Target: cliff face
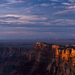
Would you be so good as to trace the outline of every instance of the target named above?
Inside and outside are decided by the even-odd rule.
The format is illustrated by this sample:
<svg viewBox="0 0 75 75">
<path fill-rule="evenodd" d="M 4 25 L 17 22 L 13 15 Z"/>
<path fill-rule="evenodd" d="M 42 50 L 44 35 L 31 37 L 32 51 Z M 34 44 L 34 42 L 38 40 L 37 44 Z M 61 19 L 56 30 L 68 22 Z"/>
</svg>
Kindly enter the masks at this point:
<svg viewBox="0 0 75 75">
<path fill-rule="evenodd" d="M 0 75 L 2 74 L 5 75 L 13 71 L 17 66 L 17 65 L 21 65 L 26 59 L 27 61 L 28 53 L 26 48 L 22 48 L 8 47 L 0 47 Z"/>
<path fill-rule="evenodd" d="M 51 47 L 56 49 L 60 47 L 61 46 L 55 45 L 51 45 L 53 46 Z"/>
<path fill-rule="evenodd" d="M 68 48 L 66 49 L 62 49 L 64 50 L 58 49 L 56 51 L 55 57 L 59 58 L 65 62 L 70 63 L 71 66 L 75 67 L 75 50 L 72 48 Z"/>
<path fill-rule="evenodd" d="M 49 56 L 52 60 L 47 63 L 49 63 L 47 67 L 46 68 L 45 72 L 40 74 L 43 75 L 75 75 L 75 52 L 74 45 L 73 45 L 69 47 L 69 45 L 64 47 L 61 47 L 57 45 L 50 45 L 42 43 L 40 43 L 38 42 L 33 48 L 33 50 L 37 51 L 38 50 L 39 51 L 40 49 L 43 53 L 44 50 L 45 52 L 47 55 L 50 55 L 48 53 L 49 53 L 50 53 L 51 56 Z M 47 61 L 50 60 L 49 58 Z M 48 52 L 47 54 L 46 51 L 47 52 L 48 51 Z"/>
<path fill-rule="evenodd" d="M 69 47 L 63 48 L 57 48 L 55 53 L 55 57 L 53 58 L 52 59 L 52 63 L 49 64 L 44 74 L 47 75 L 75 75 L 75 51 L 74 47 L 70 46 L 72 47 L 67 48 Z"/>
<path fill-rule="evenodd" d="M 28 75 L 39 75 L 43 73 L 43 71 L 44 73 L 49 63 L 51 63 L 53 55 L 54 52 L 55 54 L 55 49 L 52 49 L 52 45 L 47 45 L 49 44 L 37 42 L 33 47 L 31 50 L 31 52 L 30 52 L 28 57 L 28 61 L 23 63 L 20 67 L 19 65 L 18 68 L 16 68 L 15 72 L 12 73 L 12 75 L 16 74 L 17 75 L 17 74 L 20 75 L 25 75 L 25 74 Z M 24 74 L 22 74 L 23 72 Z M 52 50 L 53 50 L 53 51 L 52 52 Z M 24 70 L 24 68 L 25 68 L 25 69 Z M 10 75 L 11 75 L 11 74 L 10 73 Z"/>
<path fill-rule="evenodd" d="M 52 47 L 52 45 L 49 45 L 45 43 L 38 42 L 33 46 L 32 50 L 37 51 L 45 51 L 43 50 L 47 51 L 51 49 Z"/>
<path fill-rule="evenodd" d="M 0 51 L 2 52 L 1 58 L 3 56 L 4 59 L 5 57 L 4 61 L 4 64 L 7 64 L 1 69 L 1 73 L 0 74 L 4 72 L 5 73 L 8 75 L 75 75 L 75 52 L 73 44 L 70 48 L 69 46 L 61 47 L 57 45 L 52 45 L 44 43 L 39 42 L 38 41 L 28 53 L 27 52 L 25 48 L 19 49 L 12 48 L 8 49 L 6 49 L 2 48 L 4 49 Z M 5 60 L 7 58 L 9 57 L 9 58 L 6 62 Z M 11 64 L 13 65 L 6 65 L 8 64 L 12 63 Z M 4 52 L 1 51 L 6 51 Z"/>
<path fill-rule="evenodd" d="M 27 50 L 26 48 L 21 48 L 9 47 L 0 47 L 0 57 L 11 57 L 20 56 L 26 54 Z"/>
<path fill-rule="evenodd" d="M 52 61 L 53 62 L 49 64 L 45 72 L 45 73 L 42 74 L 44 75 L 75 75 L 75 68 L 70 65 L 67 63 L 59 59 L 55 59 Z"/>
</svg>

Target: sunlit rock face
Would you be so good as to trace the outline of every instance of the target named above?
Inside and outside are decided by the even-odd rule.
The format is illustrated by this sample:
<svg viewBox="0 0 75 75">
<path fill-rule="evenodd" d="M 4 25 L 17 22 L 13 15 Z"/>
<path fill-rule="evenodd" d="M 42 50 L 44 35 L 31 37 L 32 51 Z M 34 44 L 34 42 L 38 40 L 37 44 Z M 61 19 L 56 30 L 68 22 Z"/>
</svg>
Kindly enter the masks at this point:
<svg viewBox="0 0 75 75">
<path fill-rule="evenodd" d="M 69 63 L 74 67 L 75 67 L 75 49 L 73 48 L 64 48 L 66 49 L 63 48 L 59 48 L 56 50 L 55 57 L 62 59 L 64 61 L 65 61 Z"/>
<path fill-rule="evenodd" d="M 75 50 L 74 46 L 72 46 L 66 45 L 68 46 L 56 48 L 55 57 L 52 58 L 52 63 L 49 64 L 46 70 L 43 75 L 75 75 Z"/>
<path fill-rule="evenodd" d="M 50 50 L 52 47 L 53 46 L 45 43 L 39 42 L 38 42 L 33 46 L 32 50 L 41 51 L 45 51 L 43 50 L 47 51 L 45 50 Z"/>
<path fill-rule="evenodd" d="M 53 46 L 51 47 L 56 49 L 60 47 L 61 46 L 55 45 L 51 45 Z"/>
</svg>

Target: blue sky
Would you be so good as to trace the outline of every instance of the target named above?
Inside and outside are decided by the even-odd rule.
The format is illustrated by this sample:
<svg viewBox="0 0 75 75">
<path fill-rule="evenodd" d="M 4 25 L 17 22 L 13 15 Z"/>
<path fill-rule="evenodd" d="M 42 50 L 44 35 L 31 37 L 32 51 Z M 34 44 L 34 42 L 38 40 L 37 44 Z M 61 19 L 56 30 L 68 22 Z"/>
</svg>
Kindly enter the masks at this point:
<svg viewBox="0 0 75 75">
<path fill-rule="evenodd" d="M 25 39 L 42 38 L 75 38 L 75 0 L 0 0 L 0 39 Z"/>
</svg>

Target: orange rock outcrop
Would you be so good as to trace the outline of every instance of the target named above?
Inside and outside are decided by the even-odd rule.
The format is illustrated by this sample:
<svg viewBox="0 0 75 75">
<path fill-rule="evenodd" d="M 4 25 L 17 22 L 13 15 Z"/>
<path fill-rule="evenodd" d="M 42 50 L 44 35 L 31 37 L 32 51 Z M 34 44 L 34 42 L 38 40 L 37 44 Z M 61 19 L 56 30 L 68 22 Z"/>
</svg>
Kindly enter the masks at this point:
<svg viewBox="0 0 75 75">
<path fill-rule="evenodd" d="M 73 48 L 64 48 L 66 49 L 62 48 L 58 48 L 56 51 L 55 56 L 56 58 L 60 58 L 62 60 L 69 63 L 74 67 L 75 67 L 75 49 Z"/>
<path fill-rule="evenodd" d="M 52 45 L 52 48 L 56 48 L 56 49 L 60 47 L 61 46 L 56 45 Z"/>
</svg>

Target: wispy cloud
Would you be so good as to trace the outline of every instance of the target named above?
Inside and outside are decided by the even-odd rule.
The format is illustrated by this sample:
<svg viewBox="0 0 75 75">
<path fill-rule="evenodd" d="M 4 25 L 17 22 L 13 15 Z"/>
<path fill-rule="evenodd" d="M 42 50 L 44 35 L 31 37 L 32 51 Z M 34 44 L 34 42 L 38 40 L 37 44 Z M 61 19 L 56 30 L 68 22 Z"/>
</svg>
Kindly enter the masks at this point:
<svg viewBox="0 0 75 75">
<path fill-rule="evenodd" d="M 8 9 L 14 9 L 16 8 L 6 7 Z"/>
<path fill-rule="evenodd" d="M 72 5 L 69 3 L 61 3 L 64 5 Z"/>
<path fill-rule="evenodd" d="M 70 6 L 66 7 L 62 7 L 66 9 L 65 10 L 56 12 L 53 14 L 59 14 L 71 12 L 71 14 L 74 10 L 75 12 L 75 6 Z"/>
<path fill-rule="evenodd" d="M 9 4 L 10 3 L 17 3 L 19 1 L 13 0 L 7 0 Z"/>
<path fill-rule="evenodd" d="M 75 0 L 68 0 L 71 2 L 75 2 Z"/>
<path fill-rule="evenodd" d="M 74 34 L 72 35 L 70 36 L 74 36 L 75 38 L 75 34 Z"/>
<path fill-rule="evenodd" d="M 63 0 L 49 0 L 52 1 L 59 2 L 57 1 L 64 2 L 62 1 L 66 2 Z M 75 0 L 67 0 L 68 3 L 68 1 L 71 2 L 75 2 Z"/>
<path fill-rule="evenodd" d="M 30 24 L 28 23 L 33 24 L 37 23 L 35 21 L 39 20 L 43 21 L 47 19 L 46 17 L 40 17 L 33 15 L 16 15 L 10 14 L 6 15 L 0 16 L 2 18 L 7 18 L 3 20 L 4 19 L 0 20 L 2 24 L 3 22 L 4 24 L 4 22 L 8 24 L 12 23 L 25 24 Z M 14 18 L 18 18 L 19 19 L 14 19 Z"/>
<path fill-rule="evenodd" d="M 57 2 L 59 0 L 50 0 L 52 1 L 56 1 Z"/>
<path fill-rule="evenodd" d="M 47 3 L 43 3 L 43 4 L 40 5 L 42 6 L 49 6 L 51 4 Z"/>
<path fill-rule="evenodd" d="M 70 10 L 62 10 L 64 11 L 60 11 L 53 13 L 56 14 L 67 13 L 68 11 L 72 11 Z"/>
<path fill-rule="evenodd" d="M 28 10 L 34 8 L 32 7 L 27 7 L 29 8 L 25 8 L 24 10 Z"/>
<path fill-rule="evenodd" d="M 47 22 L 37 22 L 45 25 L 51 25 L 51 23 Z"/>
<path fill-rule="evenodd" d="M 24 3 L 26 1 L 19 0 L 18 2 L 20 3 Z"/>
<path fill-rule="evenodd" d="M 36 4 L 33 6 L 39 6 L 41 4 Z"/>
<path fill-rule="evenodd" d="M 69 9 L 75 9 L 75 6 L 68 6 L 70 7 L 66 7 Z"/>
<path fill-rule="evenodd" d="M 28 5 L 31 5 L 33 3 L 28 3 Z"/>
<path fill-rule="evenodd" d="M 67 19 L 55 19 L 54 21 L 50 21 L 52 25 L 52 23 L 54 23 L 58 26 L 66 26 L 73 25 L 74 27 L 75 23 L 75 20 Z"/>
<path fill-rule="evenodd" d="M 24 3 L 26 1 L 18 0 L 6 0 L 6 2 L 1 3 L 0 6 L 3 6 L 1 7 L 5 6 L 18 3 Z"/>
<path fill-rule="evenodd" d="M 57 4 L 55 3 L 50 3 L 52 4 L 46 3 L 41 3 L 43 4 L 39 4 L 44 7 L 45 7 Z"/>
</svg>

